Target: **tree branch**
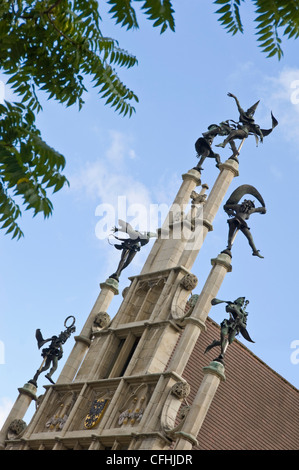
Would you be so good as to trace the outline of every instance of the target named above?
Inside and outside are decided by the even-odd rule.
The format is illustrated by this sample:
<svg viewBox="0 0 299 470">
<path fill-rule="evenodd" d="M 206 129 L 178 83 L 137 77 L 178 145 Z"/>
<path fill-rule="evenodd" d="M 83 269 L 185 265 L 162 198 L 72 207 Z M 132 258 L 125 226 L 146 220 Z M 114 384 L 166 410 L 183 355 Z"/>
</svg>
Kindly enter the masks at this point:
<svg viewBox="0 0 299 470">
<path fill-rule="evenodd" d="M 47 14 L 51 12 L 54 8 L 59 5 L 59 2 L 60 4 L 62 0 L 57 0 L 52 6 L 48 8 L 49 9 L 43 12 L 43 13 Z"/>
<path fill-rule="evenodd" d="M 51 17 L 49 12 L 48 14 L 47 12 L 47 17 L 49 20 L 49 21 L 57 32 L 73 45 L 77 47 L 79 45 L 71 39 L 57 27 L 55 23 Z"/>
</svg>

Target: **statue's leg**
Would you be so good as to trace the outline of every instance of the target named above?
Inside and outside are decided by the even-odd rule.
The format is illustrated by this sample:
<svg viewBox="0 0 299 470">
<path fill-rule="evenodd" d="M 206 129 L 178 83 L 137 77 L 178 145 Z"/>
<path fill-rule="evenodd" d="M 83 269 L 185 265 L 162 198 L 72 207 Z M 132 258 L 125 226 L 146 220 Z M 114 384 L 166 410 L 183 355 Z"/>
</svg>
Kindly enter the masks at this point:
<svg viewBox="0 0 299 470">
<path fill-rule="evenodd" d="M 36 383 L 39 376 L 41 372 L 41 370 L 37 370 L 37 371 L 32 380 L 32 382 Z"/>
<path fill-rule="evenodd" d="M 202 155 L 198 163 L 194 169 L 197 169 L 195 170 L 199 171 L 203 170 L 202 166 L 206 158 L 206 155 Z"/>
<path fill-rule="evenodd" d="M 49 372 L 50 373 L 46 374 L 46 378 L 51 382 L 54 383 L 52 379 L 51 378 L 53 374 L 57 369 L 58 365 L 58 359 L 55 355 L 52 359 L 52 367 Z"/>
<path fill-rule="evenodd" d="M 37 370 L 35 375 L 34 376 L 32 380 L 32 382 L 36 383 L 38 378 L 40 374 L 49 368 L 51 362 L 52 361 L 48 359 L 50 358 L 47 358 L 43 367 L 39 367 L 41 368 Z"/>
<path fill-rule="evenodd" d="M 40 370 L 40 374 L 41 373 L 47 370 L 50 366 L 51 362 L 51 358 L 49 357 L 48 356 L 44 365 Z"/>
<path fill-rule="evenodd" d="M 234 341 L 237 331 L 235 329 L 231 329 L 228 336 L 228 343 L 230 344 Z"/>
<path fill-rule="evenodd" d="M 221 354 L 222 358 L 224 356 L 226 343 L 227 342 L 226 335 L 222 333 L 221 334 Z"/>
<path fill-rule="evenodd" d="M 119 264 L 115 273 L 109 276 L 118 280 L 119 277 L 126 264 L 128 255 L 130 251 L 127 249 L 123 249 L 121 256 L 121 258 Z"/>
<path fill-rule="evenodd" d="M 220 147 L 225 148 L 225 147 L 230 140 L 234 138 L 235 132 L 236 131 L 231 131 L 228 136 L 224 139 L 222 143 L 216 145 L 216 147 Z"/>
<path fill-rule="evenodd" d="M 216 146 L 216 147 L 220 147 L 224 148 L 227 144 L 228 143 L 235 139 L 242 139 L 247 137 L 248 135 L 244 130 L 240 129 L 236 130 L 232 130 L 225 140 L 224 141 Z"/>
<path fill-rule="evenodd" d="M 220 340 L 220 344 L 221 352 L 219 358 L 223 360 L 227 347 L 228 340 L 227 337 L 229 330 L 228 326 L 227 325 L 227 320 L 224 320 L 221 324 Z"/>
<path fill-rule="evenodd" d="M 216 166 L 218 169 L 220 164 L 221 164 L 220 156 L 219 154 L 215 154 L 214 152 L 214 156 L 216 161 Z"/>
<path fill-rule="evenodd" d="M 257 257 L 263 258 L 263 257 L 259 252 L 256 247 L 254 243 L 252 235 L 249 228 L 245 227 L 246 228 L 241 228 L 241 230 L 246 237 L 252 250 L 254 256 L 259 256 Z"/>
<path fill-rule="evenodd" d="M 122 269 L 125 269 L 132 261 L 136 254 L 136 251 L 129 251 L 129 253 L 125 262 Z"/>
<path fill-rule="evenodd" d="M 234 140 L 231 140 L 230 142 L 230 146 L 233 153 L 231 157 L 229 157 L 229 158 L 234 160 L 238 162 L 239 151 L 238 151 Z"/>
<path fill-rule="evenodd" d="M 238 225 L 236 225 L 236 224 L 233 220 L 229 220 L 228 222 L 229 226 L 228 238 L 228 242 L 227 249 L 231 250 L 235 234 L 237 229 L 238 229 Z"/>
</svg>

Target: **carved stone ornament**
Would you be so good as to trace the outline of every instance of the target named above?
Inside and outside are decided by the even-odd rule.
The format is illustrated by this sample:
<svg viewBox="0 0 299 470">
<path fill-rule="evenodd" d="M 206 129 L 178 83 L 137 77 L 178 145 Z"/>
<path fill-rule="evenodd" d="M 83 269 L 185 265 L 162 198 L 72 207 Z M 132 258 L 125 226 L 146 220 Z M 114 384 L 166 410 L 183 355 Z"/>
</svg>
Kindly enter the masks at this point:
<svg viewBox="0 0 299 470">
<path fill-rule="evenodd" d="M 130 287 L 128 286 L 124 288 L 122 292 L 122 297 L 125 298 L 128 292 Z"/>
<path fill-rule="evenodd" d="M 67 392 L 65 393 L 59 393 L 57 398 L 57 402 L 55 402 L 54 406 L 49 411 L 49 413 L 45 420 L 45 426 L 49 431 L 54 432 L 62 430 L 68 418 L 77 398 L 77 393 L 73 392 Z"/>
<path fill-rule="evenodd" d="M 69 416 L 65 414 L 63 417 L 57 416 L 53 416 L 46 422 L 45 426 L 50 429 L 53 430 L 55 430 L 54 429 L 58 431 L 63 429 L 65 423 L 68 417 Z"/>
<path fill-rule="evenodd" d="M 185 419 L 187 415 L 190 410 L 190 405 L 188 405 L 184 404 L 184 406 L 183 404 L 179 410 L 177 417 L 181 420 L 185 420 Z"/>
<path fill-rule="evenodd" d="M 132 425 L 141 421 L 144 412 L 143 408 L 138 409 L 138 408 L 134 410 L 127 409 L 129 410 L 127 410 L 123 411 L 120 415 L 118 419 L 118 425 L 121 426 L 121 425 L 130 423 Z"/>
<path fill-rule="evenodd" d="M 185 312 L 186 316 L 190 316 L 195 306 L 199 296 L 198 294 L 193 294 L 188 300 L 185 307 Z"/>
<path fill-rule="evenodd" d="M 12 421 L 8 428 L 7 433 L 7 439 L 12 440 L 19 438 L 22 434 L 27 426 L 27 425 L 23 420 L 19 419 L 16 419 Z"/>
<path fill-rule="evenodd" d="M 195 192 L 197 191 L 192 191 L 190 197 L 192 201 L 193 204 L 202 204 L 206 202 L 207 195 L 206 194 L 202 194 Z"/>
<path fill-rule="evenodd" d="M 185 216 L 184 211 L 179 211 L 175 213 L 173 217 L 173 221 L 174 223 L 178 222 L 182 222 L 180 221 L 184 220 Z"/>
<path fill-rule="evenodd" d="M 140 281 L 137 290 L 137 294 L 139 294 L 139 291 L 146 292 L 151 289 L 155 288 L 157 286 L 162 286 L 166 283 L 167 279 L 167 278 L 165 275 L 164 277 L 160 277 L 151 279 L 143 280 L 145 281 Z"/>
<path fill-rule="evenodd" d="M 182 399 L 186 398 L 189 395 L 190 391 L 190 386 L 188 383 L 182 382 L 178 382 L 174 384 L 171 390 L 171 393 L 177 397 L 177 398 Z"/>
<path fill-rule="evenodd" d="M 95 317 L 92 328 L 92 332 L 100 331 L 102 329 L 106 327 L 110 324 L 111 320 L 110 316 L 105 312 L 99 312 Z"/>
<path fill-rule="evenodd" d="M 188 299 L 190 296 L 190 291 L 192 291 L 194 287 L 196 287 L 198 281 L 196 276 L 188 272 L 181 280 L 178 285 L 174 296 L 172 301 L 171 308 L 171 315 L 174 320 L 181 320 L 185 317 L 190 315 L 195 305 L 191 304 L 191 300 L 192 296 Z M 197 297 L 192 299 L 192 300 L 196 301 Z"/>
<path fill-rule="evenodd" d="M 174 384 L 170 390 L 163 406 L 161 414 L 161 428 L 168 438 L 173 439 L 175 438 L 175 432 L 181 429 L 188 413 L 190 408 L 185 398 L 190 394 L 190 387 L 188 383 L 180 381 Z M 178 418 L 181 423 L 176 424 Z"/>
<path fill-rule="evenodd" d="M 197 286 L 198 280 L 196 276 L 194 274 L 188 273 L 182 278 L 181 283 L 180 283 L 183 288 L 189 291 L 191 291 Z"/>
<path fill-rule="evenodd" d="M 148 384 L 140 384 L 128 398 L 120 410 L 119 409 L 120 413 L 118 417 L 118 426 L 133 426 L 139 423 L 141 420 L 148 401 L 149 395 Z"/>
</svg>

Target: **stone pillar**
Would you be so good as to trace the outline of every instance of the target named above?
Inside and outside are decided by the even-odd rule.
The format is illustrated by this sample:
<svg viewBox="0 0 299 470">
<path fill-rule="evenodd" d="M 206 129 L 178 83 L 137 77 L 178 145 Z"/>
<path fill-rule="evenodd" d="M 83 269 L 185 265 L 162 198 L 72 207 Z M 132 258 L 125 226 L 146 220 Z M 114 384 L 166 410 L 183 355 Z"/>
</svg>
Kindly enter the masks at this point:
<svg viewBox="0 0 299 470">
<path fill-rule="evenodd" d="M 165 371 L 162 375 L 157 385 L 147 409 L 145 419 L 147 432 L 152 432 L 160 427 L 160 420 L 161 410 L 167 398 L 171 386 L 169 377 L 175 375 L 180 380 L 195 345 L 202 330 L 205 330 L 205 322 L 212 306 L 210 301 L 216 297 L 226 274 L 232 270 L 230 256 L 224 253 L 220 253 L 217 257 L 211 260 L 212 268 L 200 295 L 190 316 L 185 318 L 181 318 L 182 325 L 186 325 L 176 347 L 172 344 L 168 349 L 174 352 Z M 145 437 L 139 436 L 139 449 L 148 449 L 152 443 Z M 161 444 L 159 438 L 155 443 L 157 446 L 161 445 L 160 450 L 162 450 L 166 444 Z M 167 342 L 165 340 L 160 342 L 167 348 Z M 158 348 L 154 346 L 156 353 Z M 193 445 L 197 442 L 194 440 Z M 160 355 L 157 355 L 158 360 Z"/>
<path fill-rule="evenodd" d="M 23 387 L 18 389 L 19 395 L 6 420 L 1 430 L 0 435 L 0 449 L 4 447 L 6 437 L 8 429 L 11 423 L 15 420 L 22 420 L 26 413 L 32 401 L 32 400 L 36 400 L 36 393 L 37 389 L 34 385 L 30 383 L 26 383 Z"/>
<path fill-rule="evenodd" d="M 164 223 L 163 224 L 158 238 L 155 242 L 144 266 L 141 272 L 143 274 L 173 267 L 178 265 L 178 261 L 183 251 L 186 241 L 182 235 L 182 223 L 185 217 L 185 210 L 190 200 L 191 193 L 195 188 L 201 184 L 200 173 L 194 169 L 190 169 L 187 173 L 182 175 L 183 182 L 175 198 Z M 178 222 L 176 223 L 175 218 L 178 214 Z M 188 232 L 188 227 L 185 231 Z"/>
<path fill-rule="evenodd" d="M 204 377 L 196 396 L 190 408 L 181 430 L 176 433 L 177 440 L 173 450 L 190 450 L 193 446 L 197 444 L 197 437 L 216 392 L 221 381 L 225 381 L 224 366 L 220 362 L 212 361 L 209 366 L 204 368 Z"/>
<path fill-rule="evenodd" d="M 197 220 L 197 226 L 198 236 L 194 239 L 193 246 L 190 242 L 182 254 L 178 264 L 185 267 L 186 269 L 190 270 L 194 263 L 206 236 L 208 232 L 213 229 L 212 223 L 222 203 L 226 193 L 234 177 L 238 176 L 238 161 L 231 159 L 229 159 L 219 166 L 220 172 L 203 207 L 202 219 L 202 227 L 200 227 Z"/>
<path fill-rule="evenodd" d="M 219 166 L 220 172 L 212 189 L 207 199 L 206 203 L 204 207 L 204 216 L 211 224 L 217 213 L 227 191 L 234 177 L 239 175 L 238 169 L 238 165 L 237 160 L 229 159 Z"/>
<path fill-rule="evenodd" d="M 108 278 L 105 282 L 100 284 L 101 291 L 91 312 L 84 325 L 80 335 L 75 337 L 76 342 L 64 366 L 56 383 L 68 383 L 72 381 L 76 374 L 86 352 L 89 348 L 91 336 L 91 329 L 96 315 L 100 312 L 106 312 L 114 296 L 118 294 L 118 282 L 112 278 Z"/>
<path fill-rule="evenodd" d="M 207 279 L 190 317 L 183 320 L 185 322 L 186 326 L 182 334 L 178 345 L 169 363 L 168 370 L 174 370 L 178 375 L 182 374 L 189 358 L 201 332 L 205 327 L 205 323 L 211 308 L 211 300 L 215 298 L 227 273 L 232 271 L 232 267 L 230 263 L 231 259 L 230 256 L 224 253 L 220 253 L 217 257 L 211 260 L 212 268 Z"/>
</svg>

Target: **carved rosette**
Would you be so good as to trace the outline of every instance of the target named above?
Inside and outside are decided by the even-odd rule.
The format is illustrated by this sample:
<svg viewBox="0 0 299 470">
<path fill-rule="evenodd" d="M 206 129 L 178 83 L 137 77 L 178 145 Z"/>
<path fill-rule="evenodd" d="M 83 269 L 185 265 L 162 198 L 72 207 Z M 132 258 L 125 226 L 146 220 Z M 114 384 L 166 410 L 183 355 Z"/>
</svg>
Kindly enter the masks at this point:
<svg viewBox="0 0 299 470">
<path fill-rule="evenodd" d="M 191 273 L 187 273 L 182 279 L 180 283 L 180 284 L 184 289 L 188 291 L 192 291 L 197 285 L 198 281 L 197 277 L 193 274 Z"/>
<path fill-rule="evenodd" d="M 17 439 L 21 436 L 25 429 L 26 429 L 27 425 L 22 419 L 14 419 L 10 424 L 7 431 L 7 439 L 12 440 Z"/>
<path fill-rule="evenodd" d="M 186 398 L 189 394 L 190 392 L 190 386 L 188 383 L 184 382 L 178 382 L 174 384 L 171 390 L 171 393 L 179 399 L 182 400 Z"/>
<path fill-rule="evenodd" d="M 95 317 L 92 327 L 92 332 L 94 333 L 101 330 L 106 327 L 110 325 L 111 319 L 107 312 L 99 312 Z"/>
</svg>

